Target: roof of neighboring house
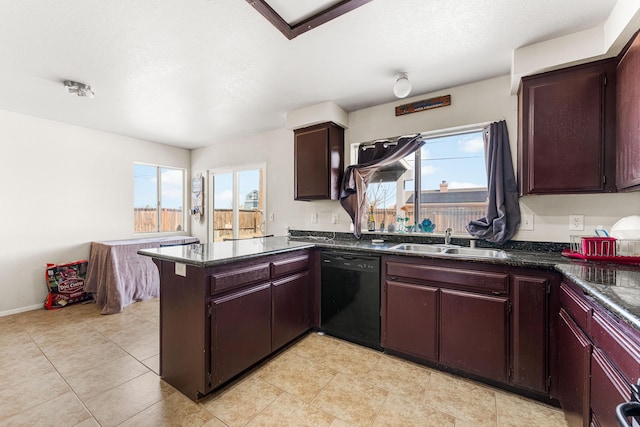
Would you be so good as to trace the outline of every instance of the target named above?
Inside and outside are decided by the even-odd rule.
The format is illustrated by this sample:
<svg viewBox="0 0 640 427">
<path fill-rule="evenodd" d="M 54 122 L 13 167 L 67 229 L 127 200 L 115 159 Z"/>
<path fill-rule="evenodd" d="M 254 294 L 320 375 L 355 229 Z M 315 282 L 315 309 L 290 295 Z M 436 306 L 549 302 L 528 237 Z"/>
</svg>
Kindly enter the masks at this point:
<svg viewBox="0 0 640 427">
<path fill-rule="evenodd" d="M 486 201 L 488 196 L 488 189 L 479 189 L 478 190 L 460 191 L 454 191 L 450 190 L 445 192 L 435 191 L 422 191 L 420 197 L 420 203 L 439 204 L 464 203 L 481 203 Z M 406 203 L 408 204 L 412 204 L 414 200 L 414 196 L 412 193 Z"/>
</svg>

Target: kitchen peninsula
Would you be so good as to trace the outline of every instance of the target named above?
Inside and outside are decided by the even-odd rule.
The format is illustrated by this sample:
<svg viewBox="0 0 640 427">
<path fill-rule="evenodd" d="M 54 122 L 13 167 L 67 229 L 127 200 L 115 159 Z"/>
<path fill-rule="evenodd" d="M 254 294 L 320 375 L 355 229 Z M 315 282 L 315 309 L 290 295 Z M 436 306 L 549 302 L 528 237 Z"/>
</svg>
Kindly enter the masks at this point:
<svg viewBox="0 0 640 427">
<path fill-rule="evenodd" d="M 315 245 L 302 242 L 293 242 L 283 237 L 271 237 L 206 244 L 142 250 L 138 254 L 152 257 L 160 272 L 160 374 L 170 384 L 195 401 L 274 352 L 311 328 L 313 318 L 312 283 L 313 262 L 309 249 Z"/>
<path fill-rule="evenodd" d="M 599 405 L 604 393 L 616 402 L 627 394 L 625 387 L 640 379 L 640 267 L 578 261 L 562 257 L 559 252 L 505 249 L 506 258 L 480 258 L 432 254 L 410 254 L 394 250 L 395 242 L 376 244 L 363 240 L 272 237 L 210 244 L 142 250 L 138 253 L 152 257 L 160 270 L 161 284 L 160 311 L 160 369 L 163 378 L 195 401 L 315 327 L 320 327 L 320 251 L 329 250 L 381 256 L 381 314 L 382 346 L 385 351 L 551 403 L 559 401 L 569 418 L 589 419 L 588 411 L 605 424 L 612 418 L 611 406 Z M 460 336 L 483 337 L 471 353 Z M 582 338 L 583 353 L 571 345 L 573 337 Z M 451 311 L 462 304 L 468 314 L 460 316 Z M 579 378 L 581 382 L 576 389 L 561 386 Z M 427 353 L 419 342 L 431 342 Z M 421 318 L 432 319 L 431 323 L 415 323 Z M 486 350 L 485 363 L 476 355 Z"/>
</svg>

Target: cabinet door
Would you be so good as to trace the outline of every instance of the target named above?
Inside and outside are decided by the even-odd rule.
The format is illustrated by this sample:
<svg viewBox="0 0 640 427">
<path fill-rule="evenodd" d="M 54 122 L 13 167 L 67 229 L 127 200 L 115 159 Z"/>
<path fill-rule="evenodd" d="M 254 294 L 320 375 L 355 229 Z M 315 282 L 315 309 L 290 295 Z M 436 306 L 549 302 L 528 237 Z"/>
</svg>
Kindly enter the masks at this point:
<svg viewBox="0 0 640 427">
<path fill-rule="evenodd" d="M 618 189 L 625 190 L 632 189 L 636 190 L 640 189 L 640 105 L 638 101 L 640 97 L 640 37 L 636 37 L 624 55 L 617 68 L 616 127 L 616 176 L 616 182 Z"/>
<path fill-rule="evenodd" d="M 520 96 L 520 120 L 519 175 L 520 191 L 522 195 L 533 194 L 589 193 L 615 191 L 614 175 L 615 167 L 615 61 L 608 60 L 543 74 L 523 79 Z"/>
<path fill-rule="evenodd" d="M 326 199 L 337 200 L 339 196 L 339 187 L 341 183 L 343 167 L 344 130 L 333 123 L 327 123 L 296 130 L 294 136 L 294 196 L 296 200 L 313 200 Z"/>
<path fill-rule="evenodd" d="M 630 387 L 611 364 L 600 350 L 596 348 L 593 352 L 591 360 L 591 409 L 600 426 L 605 427 L 614 427 L 618 426 L 615 417 L 615 409 L 618 404 L 628 401 L 630 393 Z"/>
<path fill-rule="evenodd" d="M 394 350 L 424 359 L 437 362 L 438 358 L 437 335 L 437 303 L 438 289 L 426 286 L 412 284 L 393 281 L 386 281 L 384 291 L 384 310 L 382 314 L 382 347 Z"/>
<path fill-rule="evenodd" d="M 589 340 L 564 309 L 561 309 L 559 317 L 558 338 L 559 347 L 558 366 L 558 397 L 566 418 L 569 427 L 589 426 L 590 412 L 590 398 L 589 389 L 591 344 Z"/>
<path fill-rule="evenodd" d="M 440 342 L 440 362 L 445 365 L 500 382 L 506 382 L 508 377 L 507 373 L 508 365 L 508 298 L 504 297 L 475 294 L 450 290 L 441 289 Z"/>
<path fill-rule="evenodd" d="M 272 293 L 272 350 L 275 350 L 286 344 L 306 331 L 310 328 L 311 298 L 309 283 L 309 271 L 301 273 L 273 282 Z"/>
<path fill-rule="evenodd" d="M 218 386 L 270 354 L 271 350 L 271 284 L 267 283 L 217 298 L 212 300 L 211 352 L 212 364 L 212 387 Z"/>
<path fill-rule="evenodd" d="M 547 380 L 549 376 L 548 365 L 548 347 L 549 333 L 548 310 L 548 295 L 547 291 L 549 282 L 546 278 L 540 278 L 514 275 L 513 280 L 513 341 L 512 345 L 513 373 L 511 381 L 514 385 L 545 393 L 547 389 Z"/>
</svg>

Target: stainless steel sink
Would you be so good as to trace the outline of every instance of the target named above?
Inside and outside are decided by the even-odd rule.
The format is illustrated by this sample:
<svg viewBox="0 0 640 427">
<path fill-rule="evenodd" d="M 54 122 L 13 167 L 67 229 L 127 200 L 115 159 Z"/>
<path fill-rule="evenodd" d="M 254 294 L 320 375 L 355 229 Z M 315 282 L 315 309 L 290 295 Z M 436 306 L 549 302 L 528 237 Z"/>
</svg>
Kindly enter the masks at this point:
<svg viewBox="0 0 640 427">
<path fill-rule="evenodd" d="M 441 245 L 421 244 L 404 243 L 393 246 L 389 249 L 395 250 L 411 252 L 430 253 L 441 253 L 445 247 Z"/>
<path fill-rule="evenodd" d="M 497 258 L 506 258 L 507 254 L 502 250 L 498 250 L 478 248 L 471 248 L 462 247 L 458 248 L 450 248 L 445 250 L 445 254 L 456 255 L 460 255 L 476 257 Z"/>
<path fill-rule="evenodd" d="M 469 248 L 452 245 L 403 243 L 391 247 L 390 250 L 395 250 L 404 252 L 421 253 L 426 253 L 446 255 L 471 257 L 490 258 L 506 258 L 507 254 L 501 250 L 478 248 Z"/>
</svg>

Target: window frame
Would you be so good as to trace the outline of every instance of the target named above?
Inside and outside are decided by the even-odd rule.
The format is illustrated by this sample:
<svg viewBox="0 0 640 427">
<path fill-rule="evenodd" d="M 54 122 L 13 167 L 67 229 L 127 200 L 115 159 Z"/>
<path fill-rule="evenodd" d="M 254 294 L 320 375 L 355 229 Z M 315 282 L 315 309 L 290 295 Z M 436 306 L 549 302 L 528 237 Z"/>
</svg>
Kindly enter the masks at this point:
<svg viewBox="0 0 640 427">
<path fill-rule="evenodd" d="M 188 170 L 185 168 L 163 165 L 153 163 L 134 161 L 134 183 L 133 187 L 134 195 L 134 213 L 136 208 L 135 203 L 136 188 L 135 187 L 135 166 L 138 165 L 152 167 L 156 169 L 156 178 L 157 182 L 155 195 L 157 202 L 155 207 L 156 215 L 156 230 L 152 231 L 136 231 L 135 213 L 133 217 L 133 229 L 134 235 L 141 235 L 160 234 L 164 235 L 180 233 L 183 234 L 188 232 L 189 227 L 187 203 L 188 192 L 187 183 Z M 182 171 L 182 230 L 162 231 L 161 215 L 162 205 L 162 169 L 168 169 Z"/>
<path fill-rule="evenodd" d="M 479 133 L 483 132 L 490 122 L 473 124 L 449 128 L 420 132 L 421 137 L 426 140 L 473 133 Z M 413 206 L 414 212 L 420 212 L 422 185 L 421 181 L 422 171 L 422 149 L 419 149 L 413 153 L 414 157 L 413 182 L 413 198 L 414 196 Z M 350 149 L 350 164 L 353 165 L 357 164 L 359 143 L 352 143 Z M 412 224 L 416 231 L 419 219 L 418 215 L 414 214 L 414 219 Z M 486 146 L 483 150 L 484 156 L 485 170 L 486 175 L 486 158 L 487 160 Z M 363 228 L 362 233 L 372 233 Z M 401 234 L 396 231 L 389 234 Z M 362 224 L 368 223 L 363 219 Z M 456 230 L 453 232 L 459 232 L 462 230 Z M 424 233 L 418 231 L 412 233 Z M 488 187 L 488 176 L 486 182 Z M 383 233 L 389 233 L 387 230 Z M 362 215 L 366 215 L 365 211 Z M 379 231 L 374 232 L 379 234 Z"/>
<path fill-rule="evenodd" d="M 262 169 L 263 173 L 262 188 L 258 189 L 262 194 L 263 205 L 262 209 L 263 213 L 262 230 L 263 235 L 267 235 L 268 222 L 266 217 L 267 209 L 267 198 L 266 194 L 267 182 L 267 169 L 266 162 L 242 165 L 218 167 L 207 170 L 207 184 L 209 191 L 209 196 L 207 199 L 207 217 L 209 218 L 207 224 L 207 241 L 211 243 L 215 242 L 214 217 L 215 188 L 214 183 L 214 175 L 232 174 L 232 221 L 233 239 L 239 239 L 240 204 L 237 199 L 239 190 L 239 173 L 246 171 Z"/>
</svg>

